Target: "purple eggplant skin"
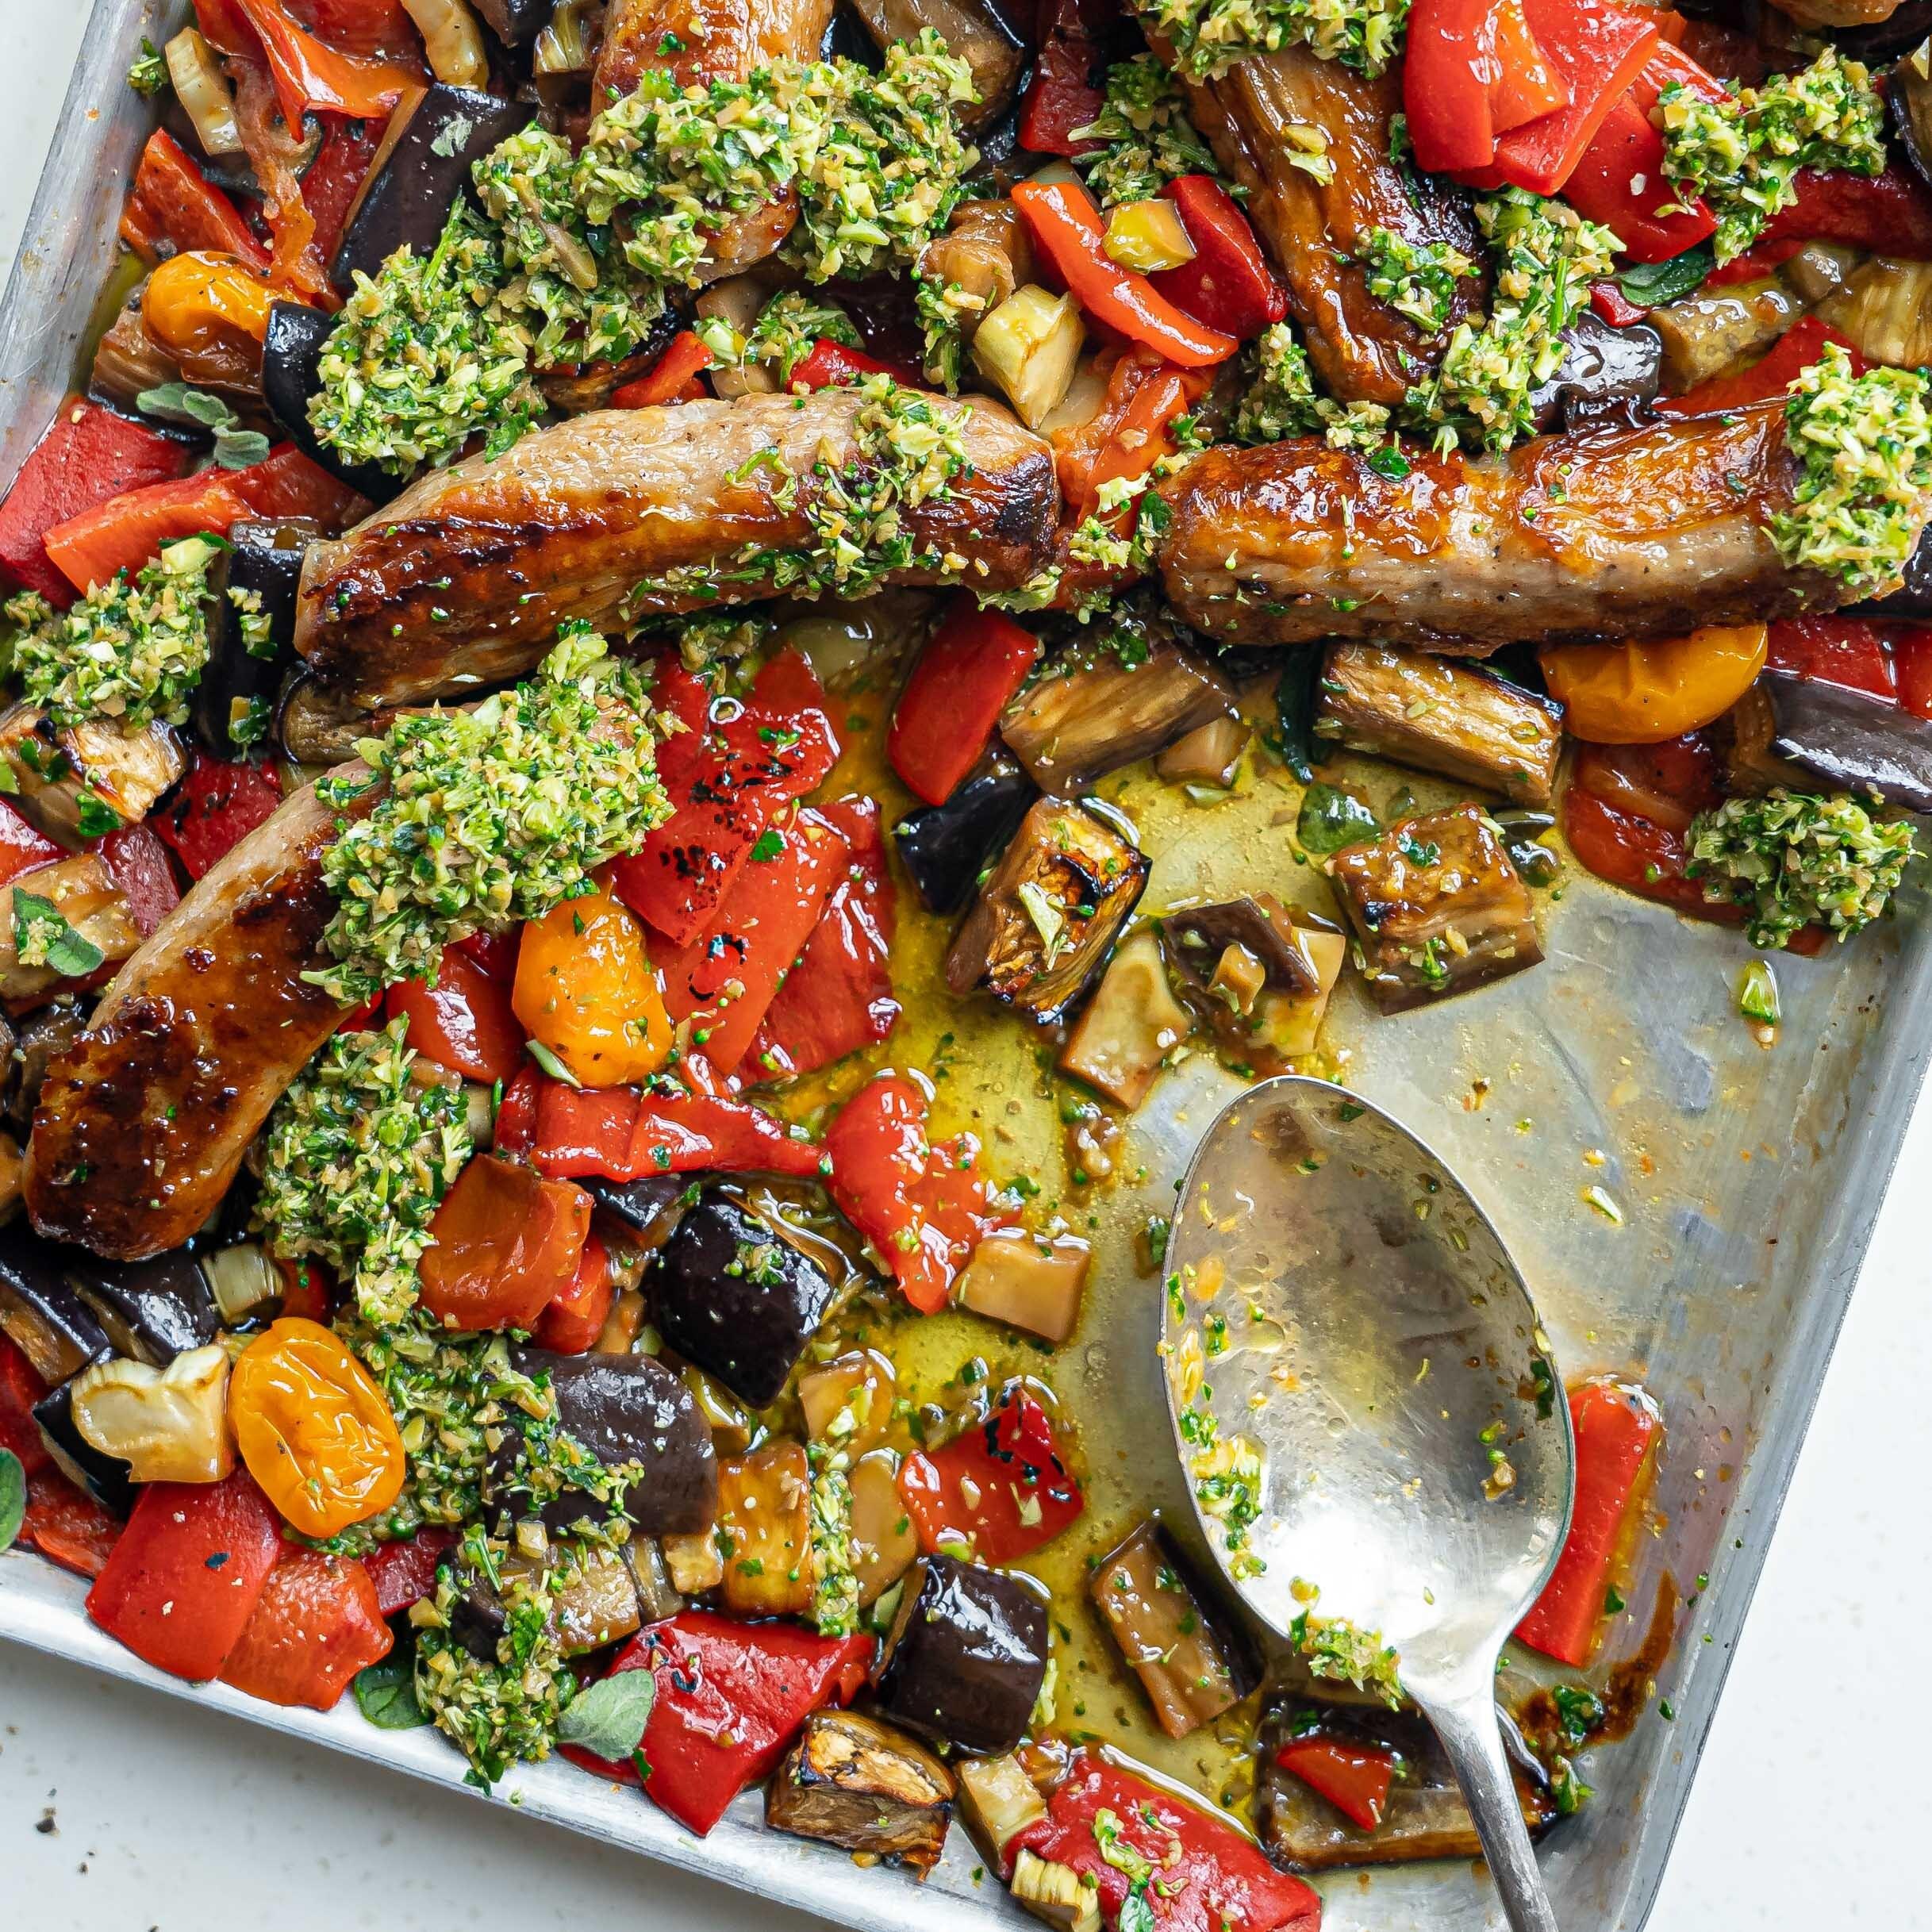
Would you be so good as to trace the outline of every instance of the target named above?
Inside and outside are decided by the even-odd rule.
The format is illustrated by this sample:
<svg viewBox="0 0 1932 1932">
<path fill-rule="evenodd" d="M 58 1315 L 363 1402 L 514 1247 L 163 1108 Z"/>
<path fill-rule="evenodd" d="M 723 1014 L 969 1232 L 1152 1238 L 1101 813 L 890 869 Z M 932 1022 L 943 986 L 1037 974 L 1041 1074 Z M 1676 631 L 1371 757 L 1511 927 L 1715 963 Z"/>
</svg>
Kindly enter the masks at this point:
<svg viewBox="0 0 1932 1932">
<path fill-rule="evenodd" d="M 520 47 L 534 40 L 551 19 L 554 0 L 475 0 L 476 10 L 505 47 Z"/>
<path fill-rule="evenodd" d="M 401 480 L 374 465 L 346 463 L 316 435 L 308 416 L 309 399 L 321 388 L 319 362 L 335 319 L 321 309 L 292 302 L 272 302 L 263 345 L 262 378 L 264 401 L 278 424 L 298 449 L 340 482 L 375 504 L 386 501 L 401 488 Z"/>
<path fill-rule="evenodd" d="M 708 1192 L 686 1212 L 659 1252 L 651 1279 L 654 1323 L 670 1350 L 710 1374 L 751 1408 L 762 1409 L 775 1401 L 830 1307 L 835 1292 L 832 1281 L 807 1255 L 776 1234 L 768 1223 L 720 1193 Z"/>
<path fill-rule="evenodd" d="M 1896 587 L 1884 595 L 1849 607 L 1842 613 L 1846 616 L 1903 618 L 1917 620 L 1932 620 L 1932 527 L 1929 527 L 1919 540 L 1901 575 Z"/>
<path fill-rule="evenodd" d="M 920 1558 L 905 1580 L 901 1605 L 874 1669 L 872 1682 L 880 1713 L 905 1727 L 966 1752 L 996 1756 L 1012 1751 L 1021 1742 L 1044 1680 L 1048 1657 L 1048 1614 L 1046 1600 L 1020 1578 L 935 1554 Z"/>
<path fill-rule="evenodd" d="M 57 1245 L 35 1234 L 22 1217 L 0 1230 L 0 1329 L 26 1356 L 44 1381 L 62 1385 L 89 1363 L 114 1352 L 106 1330 L 68 1279 L 69 1263 L 82 1256 L 80 1250 Z"/>
<path fill-rule="evenodd" d="M 1656 330 L 1641 324 L 1617 328 L 1588 310 L 1563 331 L 1564 355 L 1558 368 L 1527 399 L 1539 427 L 1571 433 L 1611 418 L 1638 421 L 1647 416 L 1658 392 L 1663 344 Z"/>
<path fill-rule="evenodd" d="M 205 1276 L 192 1254 L 183 1247 L 144 1262 L 127 1263 L 102 1260 L 77 1248 L 68 1252 L 67 1279 L 101 1323 L 117 1351 L 155 1367 L 165 1368 L 179 1356 L 215 1341 L 221 1323 Z"/>
<path fill-rule="evenodd" d="M 71 1414 L 74 1378 L 70 1377 L 44 1396 L 33 1405 L 33 1415 L 47 1447 L 63 1473 L 113 1514 L 125 1519 L 131 1512 L 136 1496 L 129 1462 L 94 1448 L 81 1435 Z M 97 1360 L 111 1360 L 112 1351 L 104 1348 Z"/>
<path fill-rule="evenodd" d="M 690 1393 L 674 1371 L 647 1355 L 564 1355 L 532 1348 L 515 1350 L 513 1363 L 524 1374 L 547 1375 L 555 1400 L 559 1427 L 607 1466 L 635 1461 L 643 1465 L 643 1477 L 623 1492 L 620 1507 L 636 1527 L 647 1534 L 695 1534 L 709 1529 L 716 1516 L 719 1473 L 710 1431 Z M 494 1458 L 486 1486 L 486 1505 L 500 1523 L 530 1512 L 511 1480 L 517 1448 L 513 1431 L 506 1435 L 507 1454 Z M 601 1518 L 601 1507 L 584 1495 L 567 1493 L 546 1504 L 540 1514 L 548 1528 L 562 1531 L 586 1515 Z"/>
<path fill-rule="evenodd" d="M 1761 679 L 1774 719 L 1769 751 L 1838 788 L 1876 793 L 1887 803 L 1918 813 L 1932 812 L 1932 723 L 1894 703 L 1853 689 L 1769 671 Z"/>
<path fill-rule="evenodd" d="M 921 807 L 899 822 L 893 830 L 899 855 L 924 905 L 942 916 L 957 913 L 971 901 L 989 861 L 1012 840 L 1039 791 L 1007 750 L 996 745 L 942 805 Z"/>
<path fill-rule="evenodd" d="M 321 525 L 310 518 L 248 520 L 230 526 L 226 562 L 229 590 L 255 593 L 261 599 L 261 614 L 267 619 L 272 655 L 258 655 L 248 650 L 241 636 L 239 614 L 224 597 L 209 618 L 209 655 L 194 693 L 191 716 L 197 735 L 217 757 L 232 759 L 239 751 L 229 731 L 239 705 L 246 707 L 259 701 L 272 709 L 287 674 L 297 664 L 293 643 L 296 597 L 305 546 L 324 534 Z"/>
</svg>

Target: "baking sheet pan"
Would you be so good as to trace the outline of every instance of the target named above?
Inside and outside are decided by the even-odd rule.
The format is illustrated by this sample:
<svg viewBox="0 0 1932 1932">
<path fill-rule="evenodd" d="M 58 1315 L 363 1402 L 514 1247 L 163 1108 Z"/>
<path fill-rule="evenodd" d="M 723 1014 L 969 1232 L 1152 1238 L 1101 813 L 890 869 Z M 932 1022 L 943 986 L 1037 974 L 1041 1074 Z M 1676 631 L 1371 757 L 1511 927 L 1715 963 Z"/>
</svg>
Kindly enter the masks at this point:
<svg viewBox="0 0 1932 1932">
<path fill-rule="evenodd" d="M 1640 1373 L 1664 1408 L 1670 1442 L 1656 1498 L 1660 1525 L 1611 1654 L 1635 1650 L 1661 1589 L 1688 1602 L 1659 1692 L 1631 1738 L 1589 1760 L 1596 1797 L 1546 1841 L 1542 1857 L 1562 1923 L 1636 1932 L 1649 1912 L 1801 1439 L 1932 1048 L 1932 937 L 1919 885 L 1900 893 L 1898 920 L 1818 960 L 1778 959 L 1785 1020 L 1774 1047 L 1760 1048 L 1733 1009 L 1742 941 L 1584 880 L 1574 870 L 1548 919 L 1546 965 L 1437 1008 L 1381 1022 L 1345 994 L 1331 1027 L 1348 1078 L 1435 1144 L 1475 1188 L 1526 1270 L 1568 1376 L 1604 1368 Z M 124 82 L 144 34 L 159 44 L 186 9 L 152 0 L 98 0 L 0 314 L 0 478 L 10 477 L 74 381 L 75 359 L 113 263 L 121 198 L 152 111 Z M 698 1841 L 638 1796 L 557 1763 L 515 1772 L 491 1799 L 870 1932 L 961 1932 L 1023 1919 L 989 1880 L 960 1831 L 928 1885 L 761 1829 L 758 1794 L 748 1794 L 708 1840 Z M 348 1703 L 329 1715 L 276 1710 L 220 1686 L 192 1688 L 148 1669 L 86 1621 L 83 1584 L 18 1550 L 0 1558 L 0 1635 L 448 1786 L 462 1786 L 463 1761 L 436 1734 L 378 1732 Z M 1331 1932 L 1485 1932 L 1502 1922 L 1486 1880 L 1465 1864 L 1343 1873 L 1322 1882 Z M 1122 1254 L 1100 1253 L 1096 1273 L 1124 1277 L 1074 1341 L 1072 1368 L 1158 1422 L 1154 1296 L 1135 1292 Z M 1204 1058 L 1165 1077 L 1129 1135 L 1154 1208 L 1226 1086 Z M 1149 905 L 1209 885 L 1226 859 L 1212 812 L 1158 854 Z M 1185 1513 L 1175 1474 L 1147 1496 Z M 1618 1223 L 1584 1201 L 1593 1186 L 1616 1204 Z"/>
</svg>

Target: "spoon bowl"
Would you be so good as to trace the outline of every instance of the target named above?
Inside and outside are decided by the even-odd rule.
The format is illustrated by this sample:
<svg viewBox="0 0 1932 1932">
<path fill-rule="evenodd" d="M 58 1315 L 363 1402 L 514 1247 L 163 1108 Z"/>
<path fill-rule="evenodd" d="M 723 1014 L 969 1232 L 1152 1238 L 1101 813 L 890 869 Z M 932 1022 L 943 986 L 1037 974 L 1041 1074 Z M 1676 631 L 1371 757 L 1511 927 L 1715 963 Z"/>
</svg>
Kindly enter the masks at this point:
<svg viewBox="0 0 1932 1932">
<path fill-rule="evenodd" d="M 1256 1085 L 1222 1109 L 1203 1138 L 1182 1185 L 1170 1235 L 1162 1350 L 1174 1436 L 1206 1538 L 1237 1593 L 1263 1621 L 1287 1637 L 1299 1619 L 1340 1620 L 1396 1651 L 1402 1688 L 1435 1724 L 1456 1767 L 1513 1926 L 1554 1929 L 1508 1772 L 1493 1708 L 1494 1666 L 1503 1642 L 1549 1578 L 1569 1527 L 1575 1455 L 1564 1389 L 1527 1287 L 1493 1225 L 1439 1157 L 1386 1113 L 1331 1082 L 1287 1075 Z"/>
</svg>

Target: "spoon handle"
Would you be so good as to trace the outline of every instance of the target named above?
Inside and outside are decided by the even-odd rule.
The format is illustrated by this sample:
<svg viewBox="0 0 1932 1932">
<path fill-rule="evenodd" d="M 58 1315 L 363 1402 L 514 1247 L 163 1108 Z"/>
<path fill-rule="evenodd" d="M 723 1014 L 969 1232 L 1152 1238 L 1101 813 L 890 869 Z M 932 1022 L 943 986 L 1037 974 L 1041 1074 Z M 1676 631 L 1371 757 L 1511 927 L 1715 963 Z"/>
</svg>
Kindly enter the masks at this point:
<svg viewBox="0 0 1932 1932">
<path fill-rule="evenodd" d="M 1558 1923 L 1545 1890 L 1509 1769 L 1494 1705 L 1493 1669 L 1471 1681 L 1431 1696 L 1404 1683 L 1436 1731 L 1455 1771 L 1513 1932 L 1558 1932 Z"/>
</svg>

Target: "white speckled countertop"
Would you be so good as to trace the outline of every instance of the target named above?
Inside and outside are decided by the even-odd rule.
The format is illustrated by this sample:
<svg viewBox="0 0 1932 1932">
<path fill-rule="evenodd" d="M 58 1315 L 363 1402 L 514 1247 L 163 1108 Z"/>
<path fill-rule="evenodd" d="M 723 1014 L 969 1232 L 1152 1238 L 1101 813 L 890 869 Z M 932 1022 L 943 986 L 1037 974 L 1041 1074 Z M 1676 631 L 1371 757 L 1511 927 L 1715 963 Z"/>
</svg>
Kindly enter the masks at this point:
<svg viewBox="0 0 1932 1932">
<path fill-rule="evenodd" d="M 515 1920 L 524 1932 L 638 1924 L 662 1932 L 801 1932 L 816 1922 L 559 1831 L 20 1650 L 0 1649 L 0 1898 L 31 1904 L 33 1924 L 64 1932 L 213 1932 L 266 1925 L 277 1932 L 437 1932 Z M 1919 1759 L 1895 1661 L 1915 1655 L 1932 1590 L 1924 1473 L 1932 1464 L 1932 1249 L 1918 1222 L 1923 1177 L 1932 1170 L 1932 1108 L 1921 1108 L 1829 1375 L 1651 1925 L 1654 1932 L 1742 1932 L 1799 1926 L 1902 1927 L 1925 1922 Z M 10 264 L 86 10 L 9 0 L 6 60 L 0 63 L 0 275 Z"/>
</svg>

